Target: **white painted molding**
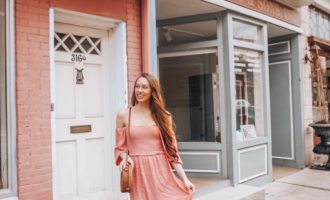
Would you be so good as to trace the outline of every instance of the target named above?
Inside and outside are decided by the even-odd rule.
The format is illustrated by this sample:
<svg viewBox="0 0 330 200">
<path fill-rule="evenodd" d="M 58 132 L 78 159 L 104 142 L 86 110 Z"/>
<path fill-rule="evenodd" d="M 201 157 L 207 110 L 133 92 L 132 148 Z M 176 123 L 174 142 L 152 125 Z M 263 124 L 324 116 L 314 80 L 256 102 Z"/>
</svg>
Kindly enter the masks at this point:
<svg viewBox="0 0 330 200">
<path fill-rule="evenodd" d="M 268 171 L 267 153 L 267 145 L 265 144 L 266 145 L 262 145 L 245 149 L 241 150 L 238 150 L 238 169 L 239 183 L 241 183 L 252 179 L 263 175 L 266 175 Z M 245 178 L 243 179 L 241 179 L 241 170 L 240 172 L 241 167 L 240 158 L 241 158 L 241 154 L 248 152 L 257 150 L 258 149 L 264 149 L 265 158 L 264 162 L 265 164 L 265 171 L 253 175 Z"/>
<path fill-rule="evenodd" d="M 202 151 L 204 152 L 188 151 L 178 153 L 181 155 L 187 155 L 187 156 L 191 155 L 196 156 L 194 155 L 199 155 L 203 156 L 207 155 L 211 156 L 215 156 L 216 161 L 217 165 L 216 169 L 214 170 L 209 170 L 191 169 L 185 168 L 184 171 L 189 172 L 197 172 L 214 173 L 220 173 L 220 153 L 218 152 Z"/>
<path fill-rule="evenodd" d="M 291 70 L 291 61 L 289 60 L 285 60 L 287 61 L 282 61 L 269 63 L 269 66 L 273 65 L 284 64 L 288 64 L 289 77 L 289 81 L 290 101 L 290 105 L 291 113 L 290 111 L 291 128 L 290 126 L 291 132 L 291 157 L 282 157 L 272 156 L 272 158 L 284 159 L 289 160 L 294 160 L 295 156 L 294 151 L 294 139 L 293 122 L 293 110 L 292 93 L 292 87 Z"/>
</svg>

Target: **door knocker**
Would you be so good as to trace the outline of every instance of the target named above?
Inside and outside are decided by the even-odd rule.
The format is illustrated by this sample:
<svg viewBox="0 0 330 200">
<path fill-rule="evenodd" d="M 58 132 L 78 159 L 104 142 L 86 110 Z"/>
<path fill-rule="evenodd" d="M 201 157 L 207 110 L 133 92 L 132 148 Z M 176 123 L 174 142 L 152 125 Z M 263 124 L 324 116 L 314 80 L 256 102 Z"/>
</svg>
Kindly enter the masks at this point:
<svg viewBox="0 0 330 200">
<path fill-rule="evenodd" d="M 77 72 L 76 77 L 76 84 L 84 84 L 84 82 L 83 79 L 84 81 L 84 76 L 82 72 L 84 69 L 83 68 L 81 69 L 75 68 Z"/>
</svg>

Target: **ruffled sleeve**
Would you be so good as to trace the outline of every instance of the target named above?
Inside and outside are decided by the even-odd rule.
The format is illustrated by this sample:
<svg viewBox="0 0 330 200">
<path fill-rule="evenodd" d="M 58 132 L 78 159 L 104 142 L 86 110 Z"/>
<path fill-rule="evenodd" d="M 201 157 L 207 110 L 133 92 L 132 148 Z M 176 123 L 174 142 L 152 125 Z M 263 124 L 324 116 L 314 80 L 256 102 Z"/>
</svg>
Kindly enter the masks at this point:
<svg viewBox="0 0 330 200">
<path fill-rule="evenodd" d="M 127 146 L 126 137 L 126 128 L 116 128 L 115 145 L 114 153 L 115 159 L 115 164 L 118 165 L 119 165 L 122 160 L 121 156 L 120 155 L 121 153 L 126 151 Z"/>
</svg>

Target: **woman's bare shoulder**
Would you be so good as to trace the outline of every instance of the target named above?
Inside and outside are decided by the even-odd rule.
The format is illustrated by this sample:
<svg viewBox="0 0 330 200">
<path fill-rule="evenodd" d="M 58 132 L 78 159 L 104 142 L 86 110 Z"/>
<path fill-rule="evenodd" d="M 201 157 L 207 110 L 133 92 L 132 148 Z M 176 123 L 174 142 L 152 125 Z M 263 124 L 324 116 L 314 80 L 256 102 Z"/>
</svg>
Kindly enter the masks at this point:
<svg viewBox="0 0 330 200">
<path fill-rule="evenodd" d="M 126 126 L 127 122 L 127 121 L 129 110 L 128 108 L 125 108 L 121 110 L 117 113 L 116 122 L 117 127 L 122 127 Z"/>
</svg>

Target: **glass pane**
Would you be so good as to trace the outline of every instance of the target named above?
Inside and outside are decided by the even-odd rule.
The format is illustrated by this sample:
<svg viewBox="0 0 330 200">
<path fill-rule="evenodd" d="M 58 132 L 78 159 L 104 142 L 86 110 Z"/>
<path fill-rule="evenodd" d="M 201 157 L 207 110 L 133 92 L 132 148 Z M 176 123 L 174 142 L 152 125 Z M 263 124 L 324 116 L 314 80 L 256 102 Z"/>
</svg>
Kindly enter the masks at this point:
<svg viewBox="0 0 330 200">
<path fill-rule="evenodd" d="M 63 40 L 63 38 L 68 34 L 62 33 L 60 33 L 56 32 L 57 36 L 61 39 Z"/>
<path fill-rule="evenodd" d="M 247 42 L 256 43 L 261 43 L 261 39 L 260 30 L 261 28 L 255 25 L 250 24 L 235 20 L 233 22 L 233 38 L 239 40 Z"/>
<path fill-rule="evenodd" d="M 71 51 L 72 49 L 76 43 L 75 43 L 71 37 L 68 37 L 64 42 L 65 46 L 66 45 Z"/>
<path fill-rule="evenodd" d="M 158 38 L 159 46 L 166 46 L 176 44 L 188 43 L 193 42 L 212 40 L 215 40 L 217 37 L 217 27 L 215 19 L 210 21 L 207 21 L 197 22 L 185 24 L 175 25 L 160 27 L 158 29 Z"/>
<path fill-rule="evenodd" d="M 159 72 L 160 80 L 164 93 L 166 105 L 172 114 L 177 126 L 176 132 L 178 141 L 192 141 L 201 142 L 205 141 L 212 142 L 220 142 L 219 107 L 219 95 L 217 57 L 215 53 L 211 53 L 209 54 L 183 56 L 164 58 L 159 59 Z"/>
<path fill-rule="evenodd" d="M 91 47 L 91 45 L 89 41 L 87 40 L 89 39 L 85 39 L 81 44 L 81 45 L 87 53 L 88 51 Z"/>
<path fill-rule="evenodd" d="M 80 39 L 84 36 L 74 35 L 73 35 L 78 42 L 80 41 Z"/>
<path fill-rule="evenodd" d="M 76 53 L 83 53 L 81 49 L 78 47 L 80 46 L 76 47 L 77 48 L 73 51 Z"/>
<path fill-rule="evenodd" d="M 1 168 L 0 173 L 0 189 L 8 188 L 8 160 L 7 155 L 8 157 L 7 150 L 7 116 L 6 85 L 6 30 L 6 19 L 5 6 L 6 8 L 5 0 L 0 0 L 0 164 Z"/>
<path fill-rule="evenodd" d="M 61 45 L 55 50 L 58 51 L 66 51 L 62 45 Z"/>
<path fill-rule="evenodd" d="M 235 63 L 236 95 L 236 134 L 238 142 L 264 136 L 263 129 L 263 108 L 264 110 L 262 79 L 262 65 L 261 54 L 254 51 L 237 48 L 236 47 L 234 51 L 235 59 Z"/>
</svg>

